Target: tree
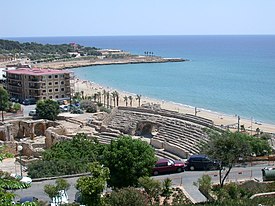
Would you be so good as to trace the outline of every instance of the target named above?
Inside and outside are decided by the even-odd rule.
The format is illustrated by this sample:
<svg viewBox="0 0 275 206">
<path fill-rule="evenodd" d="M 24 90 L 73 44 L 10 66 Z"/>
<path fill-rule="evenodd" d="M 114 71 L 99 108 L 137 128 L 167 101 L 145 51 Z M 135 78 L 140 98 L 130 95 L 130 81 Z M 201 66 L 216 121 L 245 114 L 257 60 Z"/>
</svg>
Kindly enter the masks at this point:
<svg viewBox="0 0 275 206">
<path fill-rule="evenodd" d="M 0 110 L 2 113 L 2 123 L 4 120 L 4 111 L 8 108 L 9 104 L 9 96 L 7 91 L 1 86 L 0 87 Z"/>
<path fill-rule="evenodd" d="M 100 144 L 96 139 L 89 138 L 84 134 L 78 134 L 71 140 L 65 141 L 61 141 L 55 144 L 49 149 L 48 149 L 42 153 L 42 159 L 33 162 L 29 165 L 28 170 L 28 175 L 32 178 L 49 177 L 54 176 L 74 174 L 86 172 L 89 170 L 87 164 L 98 160 L 104 149 L 105 145 Z"/>
<path fill-rule="evenodd" d="M 108 92 L 110 91 L 106 92 L 106 96 L 107 104 L 107 108 L 109 108 L 110 102 L 110 92 Z"/>
<path fill-rule="evenodd" d="M 159 203 L 159 196 L 161 193 L 161 182 L 152 178 L 148 177 L 142 177 L 138 179 L 138 182 L 141 187 L 144 188 L 144 189 L 148 196 L 149 196 L 151 205 L 153 205 L 155 203 Z"/>
<path fill-rule="evenodd" d="M 61 203 L 59 202 L 58 202 L 60 198 L 57 197 L 60 197 L 61 193 L 60 191 L 65 191 L 65 192 L 69 189 L 70 185 L 65 179 L 59 178 L 55 181 L 55 185 L 52 185 L 48 184 L 44 186 L 44 192 L 49 196 L 52 201 L 52 202 L 57 203 Z"/>
<path fill-rule="evenodd" d="M 84 202 L 81 202 L 89 206 L 98 206 L 102 204 L 102 201 L 100 196 L 106 186 L 107 181 L 109 177 L 109 169 L 100 165 L 98 162 L 94 162 L 90 164 L 89 165 L 89 170 L 92 174 L 89 176 L 80 177 L 77 181 L 76 188 L 80 191 L 81 195 L 81 200 Z"/>
<path fill-rule="evenodd" d="M 220 133 L 213 130 L 208 131 L 209 138 L 208 142 L 203 144 L 201 148 L 202 148 L 202 153 L 209 155 L 212 158 L 220 161 L 220 164 L 228 168 L 223 177 L 222 174 L 222 166 L 220 166 L 219 171 L 220 186 L 223 187 L 225 180 L 229 174 L 234 164 L 241 158 L 245 158 L 250 155 L 252 151 L 250 143 L 247 139 L 247 134 L 245 134 L 238 132 L 233 133 L 229 131 L 225 131 Z"/>
<path fill-rule="evenodd" d="M 137 95 L 136 100 L 138 100 L 139 107 L 140 107 L 141 97 L 141 95 Z"/>
<path fill-rule="evenodd" d="M 171 188 L 172 184 L 172 180 L 168 178 L 164 179 L 164 180 L 162 184 L 162 194 L 160 194 L 164 197 L 165 197 L 164 203 L 167 203 L 168 199 L 169 199 L 171 194 L 173 193 Z"/>
<path fill-rule="evenodd" d="M 98 102 L 101 103 L 101 95 L 102 95 L 100 91 L 98 93 L 97 91 Z"/>
<path fill-rule="evenodd" d="M 132 107 L 133 98 L 134 97 L 130 96 L 128 98 L 130 101 L 130 106 Z"/>
<path fill-rule="evenodd" d="M 36 106 L 36 112 L 40 118 L 51 120 L 55 121 L 60 111 L 59 110 L 59 106 L 58 102 L 55 101 L 50 99 L 46 99 L 48 100 L 42 100 L 38 101 L 37 105 Z"/>
<path fill-rule="evenodd" d="M 128 105 L 128 97 L 126 96 L 122 97 L 124 98 L 126 108 Z"/>
<path fill-rule="evenodd" d="M 156 161 L 156 159 L 153 148 L 146 142 L 138 139 L 133 139 L 129 136 L 121 136 L 116 140 L 112 140 L 110 145 L 107 145 L 107 147 L 103 153 L 103 164 L 110 169 L 110 180 L 109 182 L 111 186 L 118 187 L 136 186 L 140 177 L 146 176 L 150 176 L 154 165 Z"/>
<path fill-rule="evenodd" d="M 103 102 L 104 108 L 106 106 L 106 102 L 107 92 L 104 88 L 103 93 Z"/>
<path fill-rule="evenodd" d="M 115 92 L 116 100 L 116 105 L 119 106 L 119 94 L 116 90 Z"/>
<path fill-rule="evenodd" d="M 111 93 L 111 95 L 113 102 L 115 108 L 116 105 L 116 96 L 117 98 L 116 93 L 115 91 Z"/>
</svg>

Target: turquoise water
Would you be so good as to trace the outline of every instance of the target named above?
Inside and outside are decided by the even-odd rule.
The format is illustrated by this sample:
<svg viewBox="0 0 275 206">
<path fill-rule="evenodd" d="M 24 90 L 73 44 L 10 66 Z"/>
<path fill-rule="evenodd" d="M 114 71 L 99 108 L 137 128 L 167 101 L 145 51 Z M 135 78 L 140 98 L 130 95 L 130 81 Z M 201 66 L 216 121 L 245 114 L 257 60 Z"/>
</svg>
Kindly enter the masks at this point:
<svg viewBox="0 0 275 206">
<path fill-rule="evenodd" d="M 167 57 L 180 57 L 189 59 L 192 61 L 177 63 L 125 65 L 101 66 L 80 68 L 74 69 L 75 74 L 82 79 L 88 80 L 117 89 L 131 92 L 145 96 L 166 100 L 228 114 L 237 114 L 244 118 L 252 118 L 259 121 L 275 123 L 275 36 L 123 36 L 119 37 L 65 37 L 25 38 L 15 39 L 21 41 L 35 41 L 45 43 L 65 43 L 74 42 L 88 46 L 94 46 L 102 48 L 116 48 L 125 50 L 137 54 L 142 54 L 146 51 L 152 51 L 156 55 Z"/>
</svg>

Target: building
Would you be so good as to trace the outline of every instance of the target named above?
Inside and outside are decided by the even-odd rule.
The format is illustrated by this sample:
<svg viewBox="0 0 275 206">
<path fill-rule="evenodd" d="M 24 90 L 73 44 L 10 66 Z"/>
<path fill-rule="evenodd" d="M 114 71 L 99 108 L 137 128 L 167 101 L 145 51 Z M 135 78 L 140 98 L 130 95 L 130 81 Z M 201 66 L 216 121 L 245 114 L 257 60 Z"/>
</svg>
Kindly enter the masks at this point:
<svg viewBox="0 0 275 206">
<path fill-rule="evenodd" d="M 71 87 L 73 84 L 71 72 L 63 70 L 57 70 L 34 68 L 19 68 L 15 70 L 10 70 L 6 71 L 6 88 L 10 95 L 10 97 L 18 99 L 22 101 L 26 99 L 36 99 L 34 100 L 47 99 L 70 98 L 71 92 Z"/>
</svg>

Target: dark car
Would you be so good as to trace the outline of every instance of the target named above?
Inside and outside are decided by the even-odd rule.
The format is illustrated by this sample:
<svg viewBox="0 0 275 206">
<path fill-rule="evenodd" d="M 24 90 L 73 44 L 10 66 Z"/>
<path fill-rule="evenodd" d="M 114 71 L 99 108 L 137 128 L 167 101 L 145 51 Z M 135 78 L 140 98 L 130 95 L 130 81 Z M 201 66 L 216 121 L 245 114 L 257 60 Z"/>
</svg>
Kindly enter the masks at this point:
<svg viewBox="0 0 275 206">
<path fill-rule="evenodd" d="M 153 175 L 157 175 L 161 173 L 181 172 L 184 171 L 185 165 L 182 161 L 178 160 L 164 159 L 159 159 L 156 163 L 155 167 L 153 169 Z"/>
<path fill-rule="evenodd" d="M 219 169 L 220 167 L 220 163 L 218 161 L 212 160 L 206 155 L 193 155 L 189 157 L 185 163 L 186 165 L 185 169 L 188 170 L 192 170 L 190 171 L 197 170 L 212 170 Z"/>
<path fill-rule="evenodd" d="M 22 197 L 19 201 L 19 203 L 34 202 L 38 201 L 38 198 L 31 196 L 25 196 L 27 197 Z"/>
<path fill-rule="evenodd" d="M 32 105 L 36 104 L 36 100 L 34 99 L 27 99 L 23 100 L 22 104 L 25 105 Z"/>
</svg>

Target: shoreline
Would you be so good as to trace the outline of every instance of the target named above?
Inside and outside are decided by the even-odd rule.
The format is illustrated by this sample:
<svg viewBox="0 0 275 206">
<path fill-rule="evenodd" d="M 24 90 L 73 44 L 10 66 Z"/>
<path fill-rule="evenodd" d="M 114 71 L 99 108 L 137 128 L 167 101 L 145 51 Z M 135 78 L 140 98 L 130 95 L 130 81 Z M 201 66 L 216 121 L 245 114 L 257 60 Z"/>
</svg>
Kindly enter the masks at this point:
<svg viewBox="0 0 275 206">
<path fill-rule="evenodd" d="M 136 99 L 136 94 L 109 87 L 105 85 L 101 85 L 97 83 L 86 80 L 78 79 L 77 77 L 75 84 L 75 92 L 84 91 L 84 96 L 90 96 L 97 92 L 103 92 L 103 90 L 110 91 L 108 92 L 117 91 L 119 94 L 119 106 L 126 106 L 126 102 L 124 101 L 124 97 L 133 96 L 133 107 L 138 107 L 138 102 Z M 230 130 L 237 131 L 238 116 L 236 115 L 227 114 L 220 112 L 213 111 L 202 108 L 197 108 L 197 115 L 208 119 L 213 120 L 214 124 L 218 126 L 224 126 L 231 125 Z M 170 101 L 157 99 L 144 96 L 141 96 L 141 105 L 146 103 L 155 104 L 159 104 L 163 110 L 164 109 L 180 112 L 180 113 L 195 114 L 195 107 L 190 105 L 186 105 L 181 103 L 172 102 Z M 255 134 L 257 128 L 264 132 L 271 133 L 275 134 L 275 124 L 262 122 L 260 124 L 252 121 L 249 119 L 240 117 L 240 125 L 244 125 L 246 131 L 252 134 Z M 128 107 L 130 107 L 129 100 L 128 102 Z M 252 131 L 250 130 L 252 125 Z"/>
</svg>

